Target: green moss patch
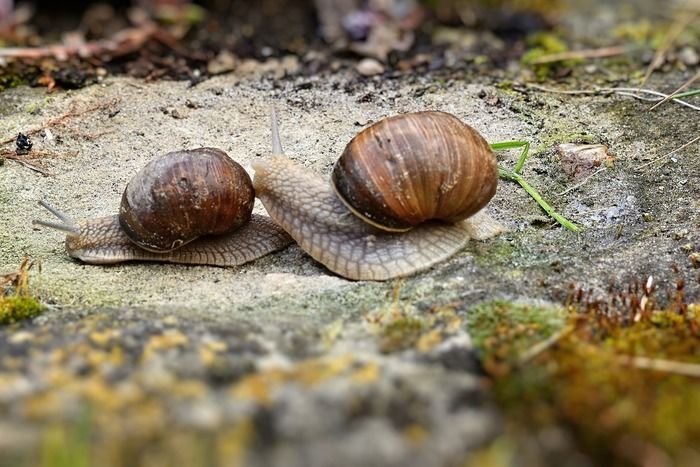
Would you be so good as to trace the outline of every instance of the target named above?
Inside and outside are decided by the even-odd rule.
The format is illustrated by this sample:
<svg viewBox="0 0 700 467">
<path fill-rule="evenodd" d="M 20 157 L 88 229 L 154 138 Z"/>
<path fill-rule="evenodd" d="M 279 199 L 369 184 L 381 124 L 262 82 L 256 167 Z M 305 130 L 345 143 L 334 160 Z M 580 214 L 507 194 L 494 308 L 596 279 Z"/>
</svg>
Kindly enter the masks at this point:
<svg viewBox="0 0 700 467">
<path fill-rule="evenodd" d="M 35 298 L 26 296 L 11 296 L 9 297 L 0 298 L 0 324 L 10 324 L 27 319 L 30 319 L 37 316 L 43 312 L 44 308 Z"/>
<path fill-rule="evenodd" d="M 671 294 L 668 306 L 659 306 L 652 284 L 628 286 L 623 290 L 611 293 L 607 299 L 594 298 L 593 293 L 573 289 L 566 307 L 560 310 L 497 302 L 477 306 L 470 314 L 469 323 L 485 369 L 494 380 L 494 395 L 514 425 L 521 427 L 516 432 L 534 432 L 555 426 L 567 428 L 574 436 L 577 445 L 599 465 L 650 465 L 654 456 L 661 455 L 673 461 L 674 465 L 689 465 L 688 455 L 694 459 L 700 442 L 700 418 L 688 415 L 700 413 L 700 306 L 686 304 L 683 297 L 683 287 L 681 282 L 676 292 Z"/>
<path fill-rule="evenodd" d="M 32 265 L 26 257 L 21 264 L 17 272 L 10 273 L 0 277 L 0 325 L 5 325 L 32 318 L 42 313 L 44 309 L 43 305 L 35 298 L 30 295 L 29 290 L 29 271 Z"/>
<path fill-rule="evenodd" d="M 540 59 L 556 54 L 568 51 L 568 47 L 562 39 L 553 33 L 545 32 L 539 32 L 528 37 L 527 42 L 529 47 L 521 59 L 523 64 L 532 66 L 538 80 L 543 81 L 547 79 L 554 71 L 560 67 L 570 67 L 580 63 L 580 60 L 570 59 L 557 62 L 538 63 Z"/>
</svg>

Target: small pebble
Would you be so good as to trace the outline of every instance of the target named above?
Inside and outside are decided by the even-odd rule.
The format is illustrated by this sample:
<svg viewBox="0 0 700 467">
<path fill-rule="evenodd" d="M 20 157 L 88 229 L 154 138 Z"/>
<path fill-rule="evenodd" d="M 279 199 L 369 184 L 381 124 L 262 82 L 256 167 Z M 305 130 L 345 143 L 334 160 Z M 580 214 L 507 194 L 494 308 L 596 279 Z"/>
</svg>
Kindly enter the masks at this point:
<svg viewBox="0 0 700 467">
<path fill-rule="evenodd" d="M 207 70 L 209 74 L 218 74 L 234 70 L 236 68 L 237 62 L 235 55 L 228 51 L 223 50 L 213 59 L 207 64 Z"/>
<path fill-rule="evenodd" d="M 22 133 L 19 133 L 16 139 L 16 148 L 18 154 L 26 154 L 32 148 L 33 144 L 30 138 L 26 135 Z"/>
<path fill-rule="evenodd" d="M 676 231 L 674 234 L 675 239 L 678 240 L 684 239 L 689 233 L 688 229 L 683 229 Z"/>
<path fill-rule="evenodd" d="M 368 58 L 364 58 L 356 65 L 356 69 L 358 73 L 362 75 L 367 77 L 377 75 L 383 73 L 385 70 L 384 66 L 376 59 Z"/>
<path fill-rule="evenodd" d="M 614 159 L 608 152 L 607 146 L 600 144 L 560 143 L 556 148 L 561 158 L 561 166 L 564 173 L 573 178 L 579 178 L 590 175 L 603 166 L 612 166 Z"/>
<path fill-rule="evenodd" d="M 17 331 L 9 337 L 9 342 L 13 344 L 21 344 L 33 340 L 34 336 L 31 332 L 25 331 Z"/>
<path fill-rule="evenodd" d="M 697 52 L 693 47 L 687 46 L 680 50 L 678 56 L 682 63 L 689 67 L 698 65 L 700 62 L 700 57 Z"/>
</svg>

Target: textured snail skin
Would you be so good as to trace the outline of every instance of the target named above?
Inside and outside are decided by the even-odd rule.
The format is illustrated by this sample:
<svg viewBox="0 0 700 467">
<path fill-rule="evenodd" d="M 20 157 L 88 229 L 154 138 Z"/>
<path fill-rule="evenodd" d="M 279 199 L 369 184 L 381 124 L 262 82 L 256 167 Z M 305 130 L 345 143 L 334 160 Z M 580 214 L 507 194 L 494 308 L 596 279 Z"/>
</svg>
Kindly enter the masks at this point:
<svg viewBox="0 0 700 467">
<path fill-rule="evenodd" d="M 198 148 L 167 153 L 151 161 L 133 176 L 124 191 L 119 213 L 121 226 L 132 241 L 142 248 L 156 252 L 171 251 L 203 235 L 215 235 L 232 231 L 247 222 L 251 214 L 255 196 L 250 178 L 243 168 L 224 152 L 215 148 Z"/>
<path fill-rule="evenodd" d="M 332 176 L 332 182 L 341 200 L 357 215 L 376 226 L 390 231 L 405 231 L 428 220 L 461 221 L 481 210 L 495 194 L 498 178 L 496 158 L 485 139 L 474 129 L 451 114 L 435 111 L 424 111 L 399 115 L 383 119 L 363 130 L 352 139 L 336 163 Z"/>
<path fill-rule="evenodd" d="M 352 214 L 336 195 L 330 183 L 281 155 L 274 155 L 266 159 L 252 163 L 255 170 L 254 185 L 255 191 L 273 220 L 280 224 L 307 253 L 335 273 L 354 280 L 383 280 L 409 275 L 427 268 L 450 257 L 465 246 L 469 239 L 468 229 L 483 238 L 500 233 L 500 225 L 483 222 L 484 216 L 479 216 L 473 226 L 469 220 L 454 224 L 427 222 L 407 232 L 395 233 L 384 231 L 366 223 Z"/>
<path fill-rule="evenodd" d="M 110 264 L 128 261 L 151 261 L 186 264 L 209 265 L 226 267 L 241 265 L 287 246 L 293 241 L 285 232 L 268 217 L 252 214 L 250 221 L 235 231 L 227 234 L 200 238 L 176 250 L 163 253 L 156 253 L 142 249 L 129 240 L 120 225 L 117 215 L 79 221 L 75 223 L 79 231 L 77 234 L 69 233 L 66 238 L 66 249 L 70 256 L 90 264 Z"/>
</svg>

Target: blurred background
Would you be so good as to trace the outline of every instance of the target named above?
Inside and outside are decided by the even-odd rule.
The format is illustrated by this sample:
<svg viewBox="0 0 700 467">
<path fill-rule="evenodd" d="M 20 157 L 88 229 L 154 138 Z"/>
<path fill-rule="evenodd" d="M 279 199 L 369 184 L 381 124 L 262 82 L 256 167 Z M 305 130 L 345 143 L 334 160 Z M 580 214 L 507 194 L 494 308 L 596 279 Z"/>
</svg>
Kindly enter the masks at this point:
<svg viewBox="0 0 700 467">
<path fill-rule="evenodd" d="M 261 62 L 286 58 L 285 68 L 293 73 L 312 74 L 349 68 L 361 76 L 420 71 L 476 71 L 506 70 L 512 79 L 537 80 L 564 78 L 578 71 L 590 74 L 592 68 L 576 67 L 591 59 L 614 57 L 605 74 L 644 75 L 648 69 L 697 67 L 700 32 L 697 22 L 698 0 L 675 1 L 645 0 L 611 2 L 559 0 L 285 0 L 189 2 L 185 0 L 81 1 L 66 3 L 43 1 L 28 3 L 0 0 L 0 64 L 4 66 L 0 85 L 7 86 L 17 82 L 67 88 L 84 86 L 108 74 L 123 74 L 150 79 L 165 78 L 197 80 L 236 69 L 243 72 Z"/>
</svg>

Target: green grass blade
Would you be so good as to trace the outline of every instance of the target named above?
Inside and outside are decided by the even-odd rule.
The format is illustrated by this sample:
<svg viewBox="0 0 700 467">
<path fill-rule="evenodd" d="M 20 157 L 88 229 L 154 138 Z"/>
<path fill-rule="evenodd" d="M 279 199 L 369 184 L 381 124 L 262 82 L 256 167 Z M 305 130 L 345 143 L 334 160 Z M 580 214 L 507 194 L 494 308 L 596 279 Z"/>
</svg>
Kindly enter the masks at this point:
<svg viewBox="0 0 700 467">
<path fill-rule="evenodd" d="M 524 178 L 520 173 L 528 154 L 530 145 L 525 141 L 507 141 L 491 144 L 490 147 L 495 151 L 522 148 L 518 161 L 512 171 L 499 166 L 499 176 L 504 179 L 517 182 L 540 206 L 546 213 L 564 227 L 575 232 L 580 230 L 576 225 L 560 214 L 546 202 L 536 190 Z"/>
</svg>

